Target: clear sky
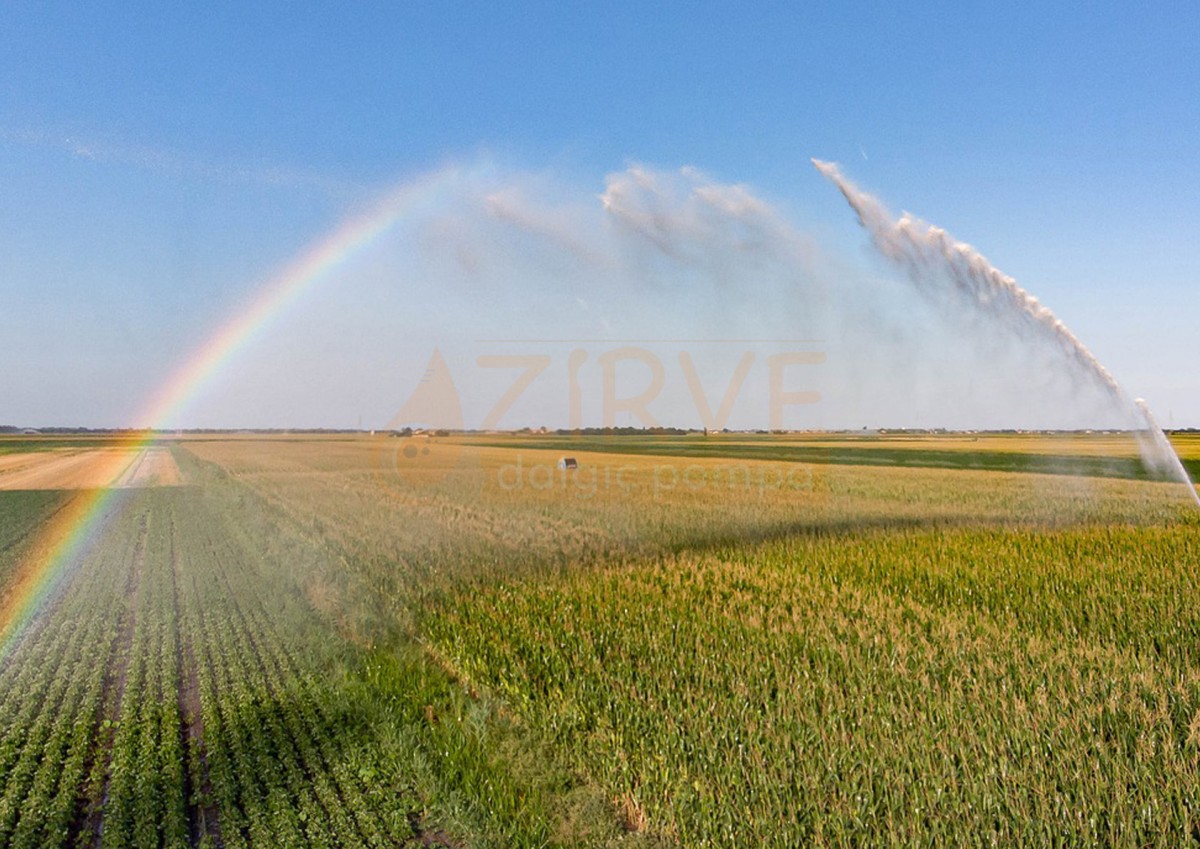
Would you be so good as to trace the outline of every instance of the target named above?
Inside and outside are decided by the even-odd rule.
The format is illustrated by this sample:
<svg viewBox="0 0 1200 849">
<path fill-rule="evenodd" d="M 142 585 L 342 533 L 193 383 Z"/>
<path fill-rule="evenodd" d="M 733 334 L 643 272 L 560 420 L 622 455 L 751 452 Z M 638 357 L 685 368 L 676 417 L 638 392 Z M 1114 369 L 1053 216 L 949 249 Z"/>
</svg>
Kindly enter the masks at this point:
<svg viewBox="0 0 1200 849">
<path fill-rule="evenodd" d="M 0 424 L 130 426 L 164 384 L 279 271 L 397 187 L 455 164 L 479 173 L 321 279 L 238 352 L 170 423 L 191 426 L 381 426 L 402 406 L 436 345 L 454 372 L 472 426 L 508 382 L 463 376 L 482 356 L 532 353 L 481 348 L 479 339 L 580 338 L 600 327 L 606 338 L 714 336 L 711 317 L 735 315 L 727 329 L 771 339 L 794 338 L 782 316 L 795 308 L 778 246 L 769 251 L 769 285 L 709 285 L 742 273 L 730 260 L 744 245 L 659 276 L 663 259 L 632 254 L 619 236 L 595 236 L 606 224 L 600 198 L 638 165 L 660 180 L 636 208 L 696 218 L 686 195 L 698 186 L 741 187 L 825 256 L 821 286 L 853 278 L 834 322 L 796 323 L 795 339 L 818 337 L 829 366 L 819 381 L 827 412 L 789 425 L 998 424 L 996 398 L 1020 407 L 1025 378 L 990 375 L 982 385 L 963 370 L 1013 362 L 1014 354 L 957 350 L 974 336 L 894 294 L 901 278 L 874 255 L 842 197 L 810 167 L 810 156 L 835 161 L 862 187 L 969 242 L 1051 307 L 1133 394 L 1146 397 L 1165 425 L 1200 426 L 1200 190 L 1200 8 L 1192 4 L 1037 4 L 1035 13 L 995 4 L 933 3 L 435 3 L 289 4 L 37 3 L 14 1 L 0 13 Z M 499 232 L 463 196 L 505 199 L 563 225 L 590 252 L 625 252 L 606 274 L 551 259 L 524 237 Z M 551 350 L 543 397 L 501 424 L 555 423 L 568 347 Z M 555 310 L 520 311 L 534 297 L 552 305 L 605 301 L 604 320 L 555 322 Z M 895 395 L 850 386 L 876 365 L 890 383 L 916 381 L 920 410 Z M 738 358 L 708 349 L 703 381 L 714 406 Z M 970 384 L 995 388 L 993 402 L 964 413 L 938 401 Z M 669 384 L 689 406 L 675 348 L 659 348 Z M 1053 398 L 1044 394 L 1027 406 L 1030 424 L 1044 420 Z M 725 246 L 710 221 L 687 237 Z M 664 401 L 662 423 L 695 424 Z M 611 282 L 648 279 L 647 292 Z M 704 178 L 678 177 L 682 166 L 695 166 Z M 882 326 L 894 344 L 871 345 Z M 607 348 L 586 342 L 592 364 Z M 939 344 L 904 345 L 932 334 Z M 770 316 L 757 333 L 750 315 Z M 755 368 L 775 352 L 759 348 Z"/>
</svg>

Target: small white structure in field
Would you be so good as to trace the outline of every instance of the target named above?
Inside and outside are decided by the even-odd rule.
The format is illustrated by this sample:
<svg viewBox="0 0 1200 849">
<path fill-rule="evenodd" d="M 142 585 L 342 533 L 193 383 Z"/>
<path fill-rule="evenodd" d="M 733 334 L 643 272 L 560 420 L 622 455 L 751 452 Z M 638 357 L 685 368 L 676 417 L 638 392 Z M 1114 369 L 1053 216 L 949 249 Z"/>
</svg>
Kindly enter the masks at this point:
<svg viewBox="0 0 1200 849">
<path fill-rule="evenodd" d="M 573 457 L 562 457 L 558 462 L 558 469 L 563 470 L 574 470 L 578 468 L 578 461 Z"/>
</svg>

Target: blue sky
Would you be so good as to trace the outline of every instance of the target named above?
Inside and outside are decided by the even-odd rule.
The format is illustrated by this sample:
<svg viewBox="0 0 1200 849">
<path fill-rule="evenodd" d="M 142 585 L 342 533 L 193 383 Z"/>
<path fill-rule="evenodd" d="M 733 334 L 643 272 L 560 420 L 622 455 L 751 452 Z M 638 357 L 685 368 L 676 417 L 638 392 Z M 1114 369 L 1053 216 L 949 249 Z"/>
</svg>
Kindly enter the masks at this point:
<svg viewBox="0 0 1200 849">
<path fill-rule="evenodd" d="M 667 171 L 691 164 L 723 184 L 745 184 L 830 253 L 866 275 L 884 273 L 840 197 L 808 165 L 811 156 L 839 161 L 859 185 L 970 242 L 1054 309 L 1132 392 L 1147 397 L 1165 424 L 1200 426 L 1200 340 L 1198 154 L 1200 131 L 1200 12 L 1193 4 L 1056 4 L 1024 15 L 992 4 L 876 4 L 414 3 L 274 5 L 72 4 L 10 2 L 0 20 L 0 390 L 0 424 L 124 426 L 160 384 L 280 266 L 394 185 L 452 162 L 486 158 L 502 171 L 539 175 L 585 199 L 604 192 L 605 176 L 638 162 Z M 320 401 L 321 383 L 294 406 L 281 395 L 274 413 L 245 406 L 255 389 L 229 377 L 184 424 L 345 426 L 386 416 L 369 403 Z M 283 345 L 267 339 L 245 351 L 232 371 L 290 382 Z M 419 327 L 398 314 L 396 331 L 431 342 L 464 319 L 432 294 Z M 390 353 L 364 351 L 360 395 L 406 391 L 416 377 L 369 375 Z M 351 330 L 349 308 L 319 347 L 330 349 Z M 300 306 L 295 324 L 320 337 L 322 324 Z M 343 354 L 339 384 L 354 383 L 355 359 Z M 327 290 L 309 300 L 311 309 L 338 310 Z"/>
</svg>

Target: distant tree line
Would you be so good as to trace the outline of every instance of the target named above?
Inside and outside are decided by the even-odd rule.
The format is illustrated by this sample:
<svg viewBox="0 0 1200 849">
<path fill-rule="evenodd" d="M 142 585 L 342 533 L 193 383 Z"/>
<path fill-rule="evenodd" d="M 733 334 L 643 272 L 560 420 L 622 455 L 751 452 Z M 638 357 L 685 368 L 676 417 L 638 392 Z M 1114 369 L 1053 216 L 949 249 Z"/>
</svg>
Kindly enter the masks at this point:
<svg viewBox="0 0 1200 849">
<path fill-rule="evenodd" d="M 655 427 L 643 428 L 628 426 L 626 427 L 594 427 L 571 429 L 556 429 L 555 434 L 560 435 L 611 436 L 677 435 L 686 435 L 690 433 L 696 433 L 701 431 L 672 427 Z"/>
</svg>

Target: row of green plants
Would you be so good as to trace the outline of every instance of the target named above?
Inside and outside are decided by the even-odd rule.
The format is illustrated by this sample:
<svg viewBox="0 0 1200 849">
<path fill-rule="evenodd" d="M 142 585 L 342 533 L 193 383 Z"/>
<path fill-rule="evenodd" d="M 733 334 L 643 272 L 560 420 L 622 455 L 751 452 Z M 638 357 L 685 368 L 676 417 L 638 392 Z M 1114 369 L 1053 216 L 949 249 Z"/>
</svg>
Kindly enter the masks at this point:
<svg viewBox="0 0 1200 849">
<path fill-rule="evenodd" d="M 220 820 L 223 845 L 392 846 L 413 834 L 405 816 L 412 803 L 394 792 L 391 806 L 373 811 L 369 804 L 368 770 L 356 761 L 358 745 L 371 749 L 370 732 L 333 700 L 336 694 L 320 678 L 322 654 L 315 640 L 328 634 L 265 567 L 237 544 L 240 534 L 211 513 L 205 522 L 181 519 L 179 572 L 184 601 L 182 618 L 190 652 L 195 657 L 205 738 L 204 764 Z M 267 594 L 283 590 L 282 599 Z M 197 784 L 203 786 L 206 778 L 197 775 Z"/>
<path fill-rule="evenodd" d="M 110 534 L 112 542 L 85 565 L 66 563 L 62 590 L 49 596 L 50 614 L 38 618 L 21 635 L 0 669 L 0 845 L 19 847 L 69 845 L 79 834 L 79 823 L 89 797 L 88 781 L 95 752 L 93 743 L 106 722 L 105 701 L 111 685 L 110 665 L 119 649 L 121 624 L 129 615 L 127 592 L 131 569 L 140 559 L 144 545 L 143 518 L 136 509 L 121 513 L 111 511 L 97 523 Z"/>
<path fill-rule="evenodd" d="M 347 642 L 315 613 L 298 576 L 327 556 L 285 526 L 270 523 L 244 489 L 216 477 L 203 487 L 136 491 L 113 499 L 85 557 L 62 572 L 61 586 L 0 666 L 0 845 L 18 847 L 85 846 L 399 846 L 413 837 L 438 833 L 425 799 L 437 799 L 435 769 L 421 762 L 430 752 L 413 744 L 414 728 L 425 724 L 429 687 L 444 687 L 446 678 L 430 668 L 410 680 L 407 668 L 393 677 L 394 661 Z M 39 522 L 45 512 L 31 511 L 30 522 Z M 466 822 L 470 812 L 444 818 Z"/>
<path fill-rule="evenodd" d="M 179 677 L 175 603 L 170 561 L 173 538 L 170 513 L 147 505 L 145 516 L 147 527 L 144 550 L 134 565 L 132 626 L 125 665 L 112 671 L 124 678 L 116 682 L 121 698 L 113 721 L 113 738 L 105 776 L 106 786 L 101 797 L 92 801 L 100 816 L 102 846 L 187 846 L 189 840 L 181 722 L 176 695 Z"/>
</svg>

